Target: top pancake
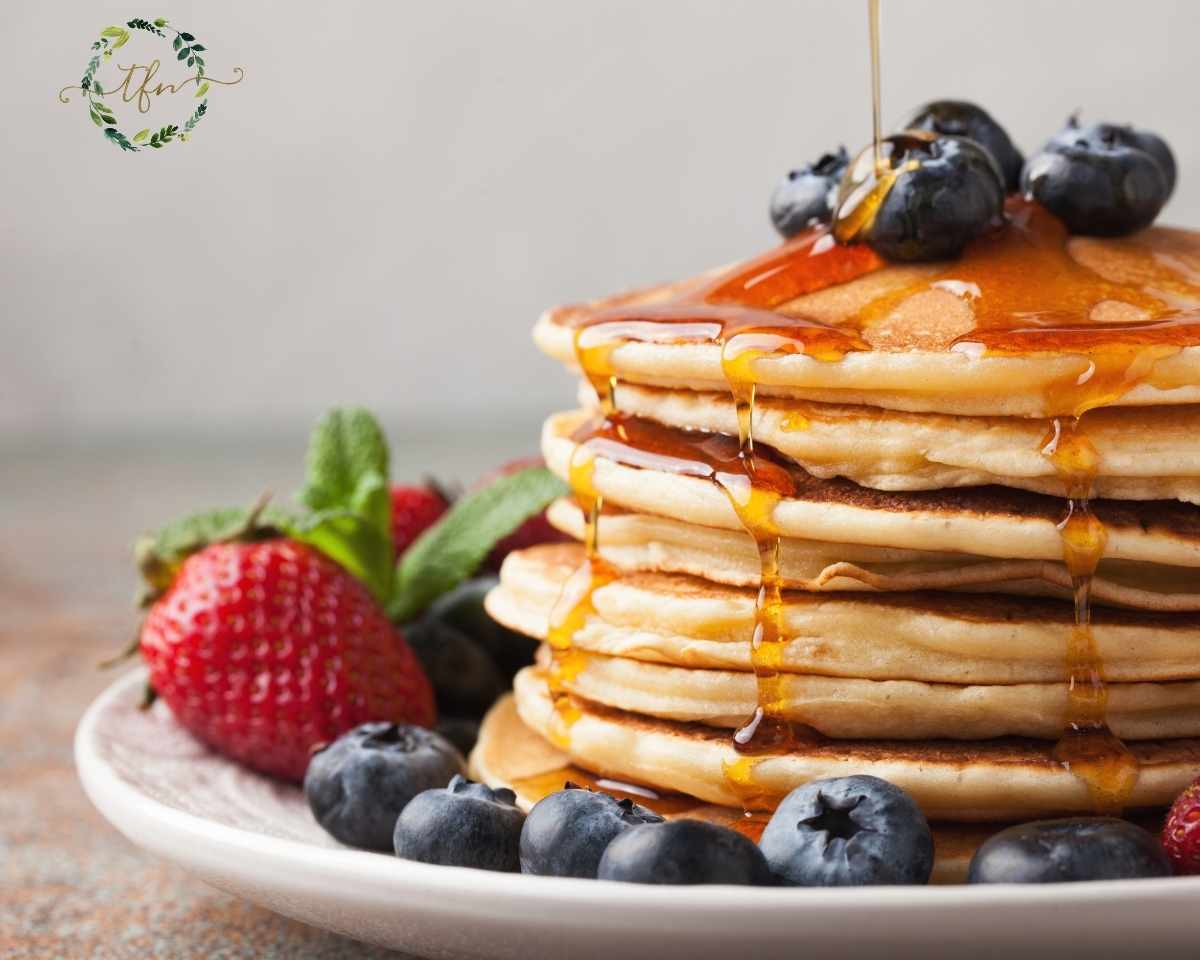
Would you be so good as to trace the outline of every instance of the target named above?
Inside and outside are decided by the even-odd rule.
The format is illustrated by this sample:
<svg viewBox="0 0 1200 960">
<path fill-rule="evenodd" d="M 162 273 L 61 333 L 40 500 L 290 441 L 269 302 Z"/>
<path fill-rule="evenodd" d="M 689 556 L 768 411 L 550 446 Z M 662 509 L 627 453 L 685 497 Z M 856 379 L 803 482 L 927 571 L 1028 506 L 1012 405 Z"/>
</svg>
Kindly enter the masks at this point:
<svg viewBox="0 0 1200 960">
<path fill-rule="evenodd" d="M 815 286 L 804 272 L 822 256 L 857 256 L 834 244 L 811 243 L 807 256 L 796 240 L 760 258 L 690 280 L 547 312 L 538 322 L 533 336 L 544 352 L 577 367 L 575 330 L 591 325 L 652 321 L 655 329 L 617 337 L 599 372 L 644 385 L 712 391 L 729 390 L 721 344 L 731 329 L 779 328 L 828 337 L 819 349 L 794 348 L 749 359 L 742 372 L 765 395 L 967 415 L 1068 416 L 1097 406 L 1178 404 L 1200 401 L 1200 233 L 1157 227 L 1128 238 L 1108 239 L 1058 236 L 1037 207 L 1017 211 L 1013 225 L 969 247 L 960 261 L 926 265 L 885 264 L 846 281 L 788 297 Z M 712 333 L 745 305 L 752 307 L 723 333 Z M 746 293 L 732 300 L 731 285 Z"/>
</svg>

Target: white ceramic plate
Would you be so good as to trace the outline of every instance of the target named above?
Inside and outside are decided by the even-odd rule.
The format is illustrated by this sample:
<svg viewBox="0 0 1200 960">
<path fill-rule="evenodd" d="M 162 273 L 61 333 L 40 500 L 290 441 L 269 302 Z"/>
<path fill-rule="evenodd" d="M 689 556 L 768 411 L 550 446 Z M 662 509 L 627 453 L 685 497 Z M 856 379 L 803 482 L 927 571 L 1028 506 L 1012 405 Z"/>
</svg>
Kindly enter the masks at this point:
<svg viewBox="0 0 1200 960">
<path fill-rule="evenodd" d="M 114 684 L 89 709 L 76 732 L 76 758 L 83 785 L 100 812 L 132 841 L 183 866 L 216 887 L 313 925 L 422 956 L 536 960 L 540 958 L 743 960 L 747 958 L 864 957 L 1013 954 L 1018 950 L 1032 956 L 1195 956 L 1200 942 L 1200 878 L 1028 886 L 825 889 L 765 889 L 734 887 L 656 887 L 502 874 L 426 865 L 340 847 L 316 826 L 299 790 L 257 776 L 210 752 L 177 726 L 162 705 L 144 713 L 136 708 L 145 675 L 137 671 Z"/>
</svg>

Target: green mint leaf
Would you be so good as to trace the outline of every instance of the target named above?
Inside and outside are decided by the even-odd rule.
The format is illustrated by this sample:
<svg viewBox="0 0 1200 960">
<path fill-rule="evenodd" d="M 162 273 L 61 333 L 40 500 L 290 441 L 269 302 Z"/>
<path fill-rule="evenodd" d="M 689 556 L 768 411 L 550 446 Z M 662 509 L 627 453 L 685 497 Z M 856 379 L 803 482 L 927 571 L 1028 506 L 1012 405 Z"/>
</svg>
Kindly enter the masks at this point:
<svg viewBox="0 0 1200 960">
<path fill-rule="evenodd" d="M 496 543 L 514 531 L 527 519 L 543 510 L 551 501 L 567 492 L 567 486 L 546 468 L 534 467 L 499 478 L 483 490 L 459 500 L 440 521 L 424 533 L 405 553 L 397 569 L 388 611 L 393 620 L 403 623 L 416 617 L 437 597 L 473 575 Z"/>
<path fill-rule="evenodd" d="M 388 477 L 389 457 L 385 434 L 371 413 L 359 408 L 334 409 L 320 421 L 314 431 L 308 448 L 305 485 L 297 498 L 312 512 L 308 529 L 297 531 L 296 536 L 323 551 L 366 584 L 383 605 L 390 599 L 394 562 L 391 528 L 391 503 Z"/>
<path fill-rule="evenodd" d="M 383 534 L 377 527 L 360 516 L 348 511 L 323 511 L 295 519 L 285 527 L 285 532 L 294 539 L 311 545 L 363 582 L 381 605 L 387 605 L 392 585 L 393 548 L 390 533 Z"/>
<path fill-rule="evenodd" d="M 331 410 L 316 426 L 310 440 L 307 456 L 305 485 L 299 496 L 300 501 L 314 511 L 353 509 L 363 478 L 373 475 L 386 481 L 388 474 L 388 451 L 386 441 L 380 426 L 370 413 L 360 408 Z"/>
</svg>

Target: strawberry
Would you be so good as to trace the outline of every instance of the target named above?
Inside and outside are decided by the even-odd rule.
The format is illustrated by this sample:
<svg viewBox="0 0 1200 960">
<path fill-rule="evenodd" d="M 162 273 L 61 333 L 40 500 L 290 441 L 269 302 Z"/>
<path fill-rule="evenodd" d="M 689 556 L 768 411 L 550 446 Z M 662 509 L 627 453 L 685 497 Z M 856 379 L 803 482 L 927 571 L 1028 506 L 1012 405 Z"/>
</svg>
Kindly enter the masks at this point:
<svg viewBox="0 0 1200 960">
<path fill-rule="evenodd" d="M 1177 874 L 1200 874 L 1200 779 L 1194 782 L 1177 797 L 1170 809 L 1162 833 L 1162 844 Z"/>
<path fill-rule="evenodd" d="M 312 547 L 283 537 L 252 543 L 229 542 L 210 545 L 184 560 L 170 587 L 151 607 L 141 630 L 140 650 L 150 670 L 150 684 L 185 728 L 216 749 L 257 770 L 289 780 L 301 781 L 313 748 L 364 722 L 377 720 L 432 726 L 435 717 L 431 687 L 409 647 L 362 582 Z"/>
<path fill-rule="evenodd" d="M 564 485 L 543 468 L 518 471 L 458 502 L 447 513 L 448 499 L 435 488 L 391 487 L 388 482 L 389 454 L 381 428 L 366 410 L 333 410 L 318 425 L 309 444 L 305 480 L 294 508 L 261 504 L 252 509 L 226 508 L 200 512 L 174 522 L 138 542 L 135 556 L 145 584 L 143 603 L 148 609 L 137 646 L 149 668 L 150 689 L 167 703 L 180 723 L 208 744 L 255 769 L 294 781 L 303 778 L 311 749 L 363 723 L 375 721 L 429 725 L 435 722 L 434 696 L 427 677 L 395 624 L 413 620 L 435 599 L 474 573 L 495 543 L 564 492 Z"/>
<path fill-rule="evenodd" d="M 391 501 L 391 525 L 395 555 L 400 556 L 427 529 L 437 521 L 449 507 L 449 499 L 435 484 L 423 486 L 393 486 L 390 491 Z"/>
<path fill-rule="evenodd" d="M 525 520 L 518 528 L 495 545 L 485 561 L 484 568 L 497 573 L 505 557 L 511 552 L 544 543 L 565 542 L 571 538 L 552 526 L 543 510 Z M 480 484 L 489 483 L 500 477 L 508 476 L 526 469 L 544 467 L 544 460 L 540 457 L 527 457 L 508 462 L 486 477 Z"/>
</svg>

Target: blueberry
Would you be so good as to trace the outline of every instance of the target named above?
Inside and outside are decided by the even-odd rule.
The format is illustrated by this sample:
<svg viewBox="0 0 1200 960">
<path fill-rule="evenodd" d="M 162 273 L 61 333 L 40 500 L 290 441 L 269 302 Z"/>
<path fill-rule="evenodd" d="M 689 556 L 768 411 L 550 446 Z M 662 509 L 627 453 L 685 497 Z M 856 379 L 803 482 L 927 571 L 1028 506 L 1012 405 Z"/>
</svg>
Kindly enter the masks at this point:
<svg viewBox="0 0 1200 960">
<path fill-rule="evenodd" d="M 597 875 L 599 879 L 652 884 L 715 884 L 770 885 L 774 882 L 762 853 L 753 842 L 733 830 L 703 821 L 681 819 L 635 826 L 619 834 L 608 846 L 600 860 Z"/>
<path fill-rule="evenodd" d="M 480 726 L 474 719 L 462 717 L 441 716 L 435 729 L 450 742 L 466 757 L 473 750 L 478 738 Z"/>
<path fill-rule="evenodd" d="M 1018 187 L 1024 159 L 1004 128 L 985 110 L 973 103 L 953 100 L 941 100 L 929 103 L 915 110 L 903 128 L 923 130 L 938 134 L 965 137 L 982 146 L 995 160 L 1002 174 L 1006 190 L 1013 193 Z"/>
<path fill-rule="evenodd" d="M 770 203 L 770 217 L 777 231 L 786 238 L 794 236 L 813 224 L 830 220 L 839 182 L 849 162 L 849 157 L 843 145 L 837 152 L 824 154 L 815 162 L 789 172 L 773 192 Z"/>
<path fill-rule="evenodd" d="M 444 737 L 422 727 L 370 722 L 353 729 L 313 755 L 303 781 L 306 797 L 316 821 L 339 842 L 358 847 L 387 851 L 392 849 L 392 832 L 399 814 L 418 793 L 443 784 L 464 769 L 463 757 Z"/>
<path fill-rule="evenodd" d="M 515 794 L 509 789 L 494 789 L 456 775 L 445 788 L 427 790 L 412 800 L 396 820 L 393 841 L 397 857 L 433 864 L 470 867 L 503 872 L 519 872 L 519 846 L 524 814 L 515 804 Z"/>
<path fill-rule="evenodd" d="M 1169 197 L 1175 178 L 1175 162 L 1166 143 L 1153 134 L 1107 123 L 1080 128 L 1072 116 L 1064 130 L 1054 136 L 1039 153 L 1028 159 L 1022 174 L 1022 191 L 1061 219 L 1073 234 L 1117 236 L 1137 231 L 1152 223 Z"/>
<path fill-rule="evenodd" d="M 1172 867 L 1156 836 L 1127 821 L 1113 818 L 1075 818 L 1034 822 L 1013 826 L 989 838 L 976 852 L 969 867 L 968 883 L 1041 883 L 1171 876 Z"/>
<path fill-rule="evenodd" d="M 490 655 L 470 636 L 455 626 L 435 616 L 429 614 L 405 629 L 405 636 L 421 663 L 434 689 L 439 713 L 480 718 L 506 690 L 507 685 Z"/>
<path fill-rule="evenodd" d="M 782 801 L 764 830 L 759 844 L 772 871 L 785 884 L 799 886 L 835 886 L 927 884 L 933 865 L 933 839 L 928 823 L 909 793 L 877 777 L 859 775 L 811 782 L 791 791 Z"/>
<path fill-rule="evenodd" d="M 967 243 L 1001 222 L 1005 193 L 1003 178 L 992 156 L 972 140 L 917 131 L 910 131 L 885 138 L 880 149 L 885 173 L 873 191 L 868 186 L 875 178 L 873 147 L 864 150 L 848 169 L 840 188 L 834 233 L 841 242 L 864 241 L 885 258 L 902 261 L 942 260 L 959 255 Z"/>
<path fill-rule="evenodd" d="M 527 816 L 521 835 L 520 851 L 522 872 L 533 874 L 595 878 L 601 857 L 612 840 L 624 831 L 640 824 L 663 822 L 662 817 L 628 799 L 617 800 L 609 794 L 582 789 L 567 783 L 567 788 L 549 795 L 536 803 Z"/>
</svg>

